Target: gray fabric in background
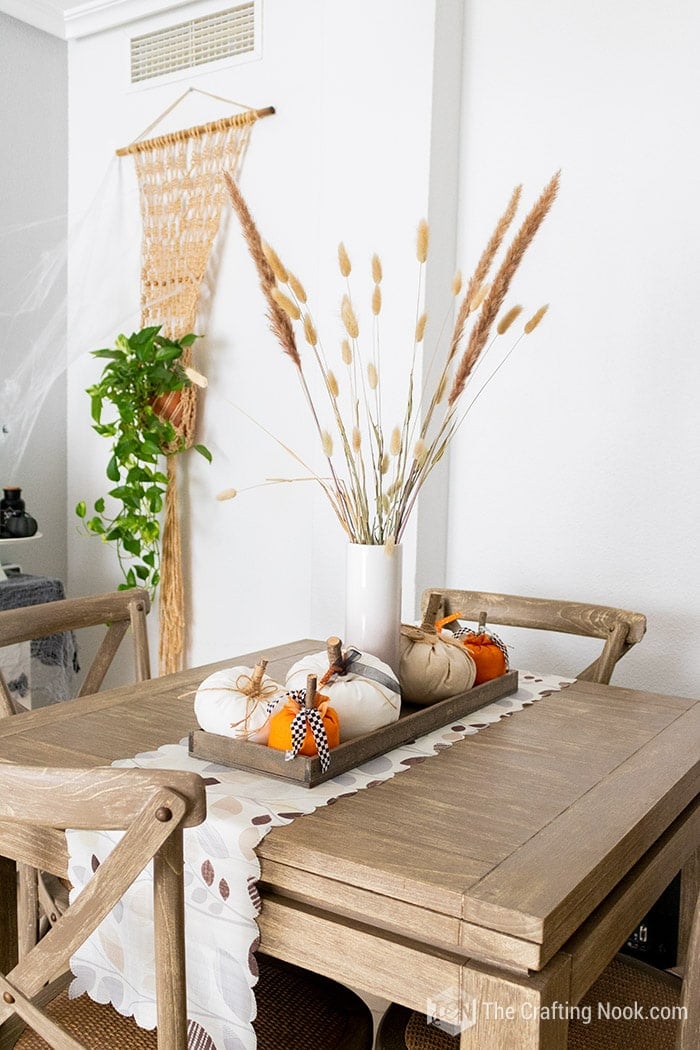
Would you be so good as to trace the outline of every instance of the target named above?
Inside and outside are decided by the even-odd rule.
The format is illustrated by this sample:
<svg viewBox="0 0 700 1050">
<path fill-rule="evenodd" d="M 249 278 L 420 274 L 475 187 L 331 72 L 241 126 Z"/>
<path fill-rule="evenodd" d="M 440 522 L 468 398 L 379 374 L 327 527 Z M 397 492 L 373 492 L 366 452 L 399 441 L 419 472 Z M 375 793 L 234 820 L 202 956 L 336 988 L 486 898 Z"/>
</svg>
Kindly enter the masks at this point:
<svg viewBox="0 0 700 1050">
<path fill-rule="evenodd" d="M 79 669 L 76 638 L 73 632 L 62 632 L 31 641 L 30 649 L 32 662 L 37 661 L 42 665 L 59 669 L 65 673 L 56 681 L 60 695 L 50 698 L 55 701 L 66 699 L 71 695 L 67 685 Z M 0 581 L 0 610 L 8 610 L 65 599 L 65 592 L 63 582 L 55 579 L 22 573 Z M 9 689 L 21 696 L 26 694 L 26 675 L 24 683 L 17 681 L 8 682 Z M 58 687 L 59 679 L 63 684 Z"/>
</svg>

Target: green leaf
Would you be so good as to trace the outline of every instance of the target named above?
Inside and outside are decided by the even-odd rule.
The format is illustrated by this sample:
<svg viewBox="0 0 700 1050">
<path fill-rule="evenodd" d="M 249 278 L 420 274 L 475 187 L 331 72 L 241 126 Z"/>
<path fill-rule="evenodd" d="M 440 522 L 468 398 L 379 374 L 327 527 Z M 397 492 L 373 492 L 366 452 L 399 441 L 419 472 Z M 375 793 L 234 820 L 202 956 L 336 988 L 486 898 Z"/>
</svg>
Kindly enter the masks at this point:
<svg viewBox="0 0 700 1050">
<path fill-rule="evenodd" d="M 103 514 L 105 507 L 105 501 L 102 496 L 95 501 L 94 506 L 94 510 L 99 514 Z"/>
<path fill-rule="evenodd" d="M 186 348 L 190 346 L 194 343 L 196 339 L 201 338 L 201 336 L 191 333 L 189 333 L 184 336 L 180 338 L 179 342 L 181 346 Z"/>
<path fill-rule="evenodd" d="M 132 333 L 128 343 L 133 348 L 145 345 L 153 341 L 158 334 L 162 326 L 158 325 L 144 328 L 137 333 Z"/>
<path fill-rule="evenodd" d="M 123 359 L 124 355 L 122 350 L 114 349 L 100 349 L 92 352 L 92 356 L 99 358 L 104 358 L 114 360 L 118 360 Z"/>
<path fill-rule="evenodd" d="M 78 517 L 82 519 L 85 519 L 87 509 L 85 501 L 79 501 L 75 508 L 75 512 Z"/>
<path fill-rule="evenodd" d="M 91 416 L 95 423 L 99 424 L 101 421 L 102 397 L 96 394 L 91 397 Z"/>
<path fill-rule="evenodd" d="M 141 455 L 156 457 L 160 455 L 161 451 L 159 445 L 151 440 L 145 440 L 142 444 L 140 450 Z"/>
<path fill-rule="evenodd" d="M 101 520 L 99 517 L 94 517 L 85 523 L 87 528 L 91 533 L 103 535 L 105 530 Z"/>
<path fill-rule="evenodd" d="M 106 469 L 106 475 L 109 480 L 115 482 L 119 481 L 120 478 L 119 469 L 116 457 L 113 455 L 110 460 Z"/>
<path fill-rule="evenodd" d="M 134 567 L 136 575 L 139 579 L 143 581 L 147 579 L 149 575 L 149 569 L 144 565 L 139 564 Z"/>
<path fill-rule="evenodd" d="M 212 462 L 212 454 L 210 450 L 205 446 L 201 444 L 194 445 L 194 449 L 210 463 Z"/>
<path fill-rule="evenodd" d="M 137 586 L 136 577 L 133 569 L 131 567 L 126 574 L 126 582 L 128 586 L 132 588 Z"/>
<path fill-rule="evenodd" d="M 167 361 L 172 361 L 181 356 L 182 352 L 182 347 L 174 345 L 176 346 L 165 346 L 158 350 L 156 354 L 156 361 L 162 362 Z"/>
<path fill-rule="evenodd" d="M 126 537 L 123 541 L 124 549 L 130 554 L 136 557 L 140 556 L 141 548 L 140 543 L 133 537 Z"/>
</svg>

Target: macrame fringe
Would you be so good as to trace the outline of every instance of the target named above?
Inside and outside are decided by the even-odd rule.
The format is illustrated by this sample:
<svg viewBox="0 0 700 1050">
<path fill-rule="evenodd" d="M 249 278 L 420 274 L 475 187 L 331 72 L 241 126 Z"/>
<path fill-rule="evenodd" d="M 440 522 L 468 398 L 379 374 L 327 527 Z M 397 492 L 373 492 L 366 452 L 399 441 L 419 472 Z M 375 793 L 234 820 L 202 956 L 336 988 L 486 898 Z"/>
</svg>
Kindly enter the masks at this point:
<svg viewBox="0 0 700 1050">
<path fill-rule="evenodd" d="M 134 155 L 139 185 L 142 222 L 141 321 L 143 326 L 160 324 L 168 338 L 180 338 L 194 329 L 201 286 L 227 194 L 223 171 L 236 175 L 249 139 L 252 123 L 222 127 L 218 123 L 195 137 L 167 136 L 154 140 Z M 168 478 L 161 555 L 159 668 L 162 675 L 182 669 L 186 644 L 185 597 L 182 560 L 181 528 L 178 499 L 176 451 L 191 447 L 195 440 L 197 387 L 186 387 L 182 393 L 183 416 L 174 443 L 166 450 Z M 188 347 L 181 360 L 184 366 L 191 365 L 192 350 Z"/>
<path fill-rule="evenodd" d="M 166 458 L 168 482 L 166 493 L 164 521 L 161 556 L 159 667 L 161 674 L 174 673 L 182 669 L 185 642 L 184 583 L 182 569 L 181 534 L 178 500 L 177 468 L 177 455 L 171 455 Z"/>
</svg>

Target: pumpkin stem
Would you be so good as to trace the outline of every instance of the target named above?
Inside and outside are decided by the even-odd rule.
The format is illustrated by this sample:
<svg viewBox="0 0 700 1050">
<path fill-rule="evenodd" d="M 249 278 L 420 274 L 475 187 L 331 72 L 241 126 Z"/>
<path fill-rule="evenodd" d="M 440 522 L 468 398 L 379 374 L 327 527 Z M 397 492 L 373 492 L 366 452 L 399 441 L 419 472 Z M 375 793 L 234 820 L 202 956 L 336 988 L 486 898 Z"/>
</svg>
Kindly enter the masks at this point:
<svg viewBox="0 0 700 1050">
<path fill-rule="evenodd" d="M 326 643 L 329 666 L 328 678 L 334 673 L 344 674 L 342 667 L 343 660 L 342 653 L 342 643 L 339 637 L 333 636 L 329 636 Z M 324 674 L 324 683 L 328 680 Z"/>
<path fill-rule="evenodd" d="M 440 605 L 442 600 L 442 596 L 440 592 L 431 592 L 426 608 L 421 626 L 421 630 L 427 633 L 436 633 L 436 621 Z"/>
<path fill-rule="evenodd" d="M 487 611 L 481 611 L 479 615 L 478 626 L 478 633 L 484 633 L 486 627 L 487 615 Z"/>
<path fill-rule="evenodd" d="M 315 708 L 315 700 L 317 684 L 317 677 L 311 674 L 307 676 L 307 683 L 305 701 L 305 706 L 307 709 L 311 709 Z"/>
<path fill-rule="evenodd" d="M 268 663 L 267 659 L 261 659 L 254 667 L 251 677 L 251 696 L 257 696 L 260 691 L 260 689 L 265 671 Z"/>
</svg>

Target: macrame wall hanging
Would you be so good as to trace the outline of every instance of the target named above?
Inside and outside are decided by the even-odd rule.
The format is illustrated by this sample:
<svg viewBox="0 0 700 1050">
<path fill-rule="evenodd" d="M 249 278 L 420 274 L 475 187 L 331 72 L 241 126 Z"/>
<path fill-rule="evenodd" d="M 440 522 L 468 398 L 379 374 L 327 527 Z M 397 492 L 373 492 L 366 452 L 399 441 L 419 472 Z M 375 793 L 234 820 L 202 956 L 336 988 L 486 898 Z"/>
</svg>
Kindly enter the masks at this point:
<svg viewBox="0 0 700 1050">
<path fill-rule="evenodd" d="M 253 124 L 262 117 L 274 114 L 274 108 L 254 109 L 198 126 L 148 139 L 143 138 L 195 88 L 178 98 L 133 144 L 117 151 L 117 156 L 134 155 L 142 219 L 141 320 L 143 326 L 161 324 L 165 335 L 177 339 L 194 330 L 200 292 L 212 246 L 219 226 L 222 205 L 227 197 L 223 172 L 238 175 Z M 167 489 L 161 553 L 159 665 L 162 674 L 181 670 L 185 648 L 185 602 L 177 476 L 178 457 L 172 448 L 167 455 Z M 182 412 L 172 421 L 178 433 L 177 449 L 194 444 L 197 386 L 183 390 Z M 192 350 L 188 347 L 181 363 L 190 366 Z"/>
</svg>

